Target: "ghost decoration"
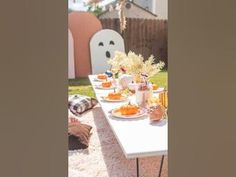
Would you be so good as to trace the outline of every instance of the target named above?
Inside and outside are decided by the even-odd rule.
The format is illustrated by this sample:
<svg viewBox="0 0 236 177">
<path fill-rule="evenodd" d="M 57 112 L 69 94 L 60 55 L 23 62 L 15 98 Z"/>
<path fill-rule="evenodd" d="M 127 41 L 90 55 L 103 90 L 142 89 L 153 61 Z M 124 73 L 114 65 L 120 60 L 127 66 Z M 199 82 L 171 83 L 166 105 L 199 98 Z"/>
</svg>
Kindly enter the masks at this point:
<svg viewBox="0 0 236 177">
<path fill-rule="evenodd" d="M 74 47 L 73 43 L 74 43 L 72 34 L 70 30 L 68 28 L 68 78 L 70 79 L 74 79 L 75 77 L 75 71 L 74 56 Z"/>
<path fill-rule="evenodd" d="M 114 57 L 115 50 L 116 51 L 125 52 L 124 41 L 120 34 L 113 30 L 107 29 L 103 29 L 105 30 L 101 30 L 94 34 L 90 41 L 90 49 L 91 59 L 92 73 L 95 74 L 104 73 L 105 71 L 110 69 L 110 65 L 106 62 L 110 59 Z"/>
</svg>

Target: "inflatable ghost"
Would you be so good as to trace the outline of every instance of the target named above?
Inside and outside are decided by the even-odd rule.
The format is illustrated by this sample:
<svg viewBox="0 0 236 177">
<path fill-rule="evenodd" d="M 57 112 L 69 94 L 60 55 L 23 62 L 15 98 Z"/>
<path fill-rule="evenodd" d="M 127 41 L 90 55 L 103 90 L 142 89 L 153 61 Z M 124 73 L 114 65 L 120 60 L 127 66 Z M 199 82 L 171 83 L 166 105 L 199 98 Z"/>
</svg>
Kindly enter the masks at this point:
<svg viewBox="0 0 236 177">
<path fill-rule="evenodd" d="M 95 33 L 90 41 L 90 50 L 91 58 L 92 72 L 93 74 L 97 74 L 102 73 L 109 69 L 110 69 L 110 67 L 107 62 L 110 59 L 114 57 L 115 50 L 116 51 L 124 52 L 125 50 L 124 45 L 124 41 L 120 34 L 113 30 L 107 29 L 103 29 L 105 30 L 101 30 Z"/>
</svg>

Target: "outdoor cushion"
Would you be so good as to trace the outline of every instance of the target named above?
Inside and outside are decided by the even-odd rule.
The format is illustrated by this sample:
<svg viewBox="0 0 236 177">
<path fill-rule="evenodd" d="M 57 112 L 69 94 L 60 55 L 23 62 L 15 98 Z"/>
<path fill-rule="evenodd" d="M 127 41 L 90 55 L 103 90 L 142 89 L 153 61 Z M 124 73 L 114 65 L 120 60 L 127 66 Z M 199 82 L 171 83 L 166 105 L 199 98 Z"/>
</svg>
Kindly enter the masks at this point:
<svg viewBox="0 0 236 177">
<path fill-rule="evenodd" d="M 84 149 L 88 148 L 89 144 L 89 140 L 91 135 L 91 131 L 92 127 L 90 125 L 79 123 L 69 123 L 68 128 L 69 147 L 69 150 Z"/>
<path fill-rule="evenodd" d="M 80 114 L 81 114 L 86 111 L 94 107 L 98 102 L 95 98 L 87 97 L 89 96 L 78 95 L 74 95 L 69 97 L 68 104 L 70 111 L 74 114 L 78 116 Z"/>
</svg>

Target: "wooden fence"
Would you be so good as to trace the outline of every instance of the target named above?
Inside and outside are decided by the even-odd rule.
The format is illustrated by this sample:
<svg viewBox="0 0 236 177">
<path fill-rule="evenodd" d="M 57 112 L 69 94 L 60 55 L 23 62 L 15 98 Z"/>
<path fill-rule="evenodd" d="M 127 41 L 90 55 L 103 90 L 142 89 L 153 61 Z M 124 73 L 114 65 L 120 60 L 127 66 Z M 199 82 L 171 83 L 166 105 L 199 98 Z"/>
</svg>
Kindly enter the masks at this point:
<svg viewBox="0 0 236 177">
<path fill-rule="evenodd" d="M 112 29 L 118 32 L 122 35 L 124 39 L 125 44 L 126 52 L 132 51 L 138 54 L 142 54 L 142 56 L 146 59 L 151 55 L 153 54 L 156 59 L 156 62 L 160 60 L 164 61 L 166 65 L 166 67 L 168 66 L 167 43 L 167 35 L 168 27 L 167 20 L 151 19 L 133 19 L 135 18 L 130 19 L 128 18 L 127 20 L 126 29 L 122 34 L 120 32 L 120 28 L 119 19 L 100 19 L 101 23 L 102 23 L 103 29 Z"/>
</svg>

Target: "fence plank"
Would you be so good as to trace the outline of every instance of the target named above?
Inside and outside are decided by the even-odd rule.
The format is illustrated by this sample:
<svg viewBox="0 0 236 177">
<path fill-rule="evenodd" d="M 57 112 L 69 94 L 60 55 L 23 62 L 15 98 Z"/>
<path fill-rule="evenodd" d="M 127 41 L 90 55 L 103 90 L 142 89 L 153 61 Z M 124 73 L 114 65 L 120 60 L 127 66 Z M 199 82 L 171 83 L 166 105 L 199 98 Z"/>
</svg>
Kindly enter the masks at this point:
<svg viewBox="0 0 236 177">
<path fill-rule="evenodd" d="M 166 63 L 166 67 L 168 66 L 167 43 L 167 35 L 168 25 L 167 20 L 154 19 L 150 20 L 146 19 L 139 19 L 131 18 L 133 19 L 128 18 L 127 20 L 126 29 L 123 34 L 123 36 L 125 44 L 126 52 L 130 51 L 130 50 L 135 52 L 135 53 L 143 55 L 146 60 L 150 55 L 154 55 L 155 59 L 156 57 L 156 63 L 159 59 L 160 60 L 164 61 Z M 120 33 L 120 28 L 119 19 L 100 19 L 101 23 L 102 23 L 103 29 L 112 29 Z"/>
</svg>

